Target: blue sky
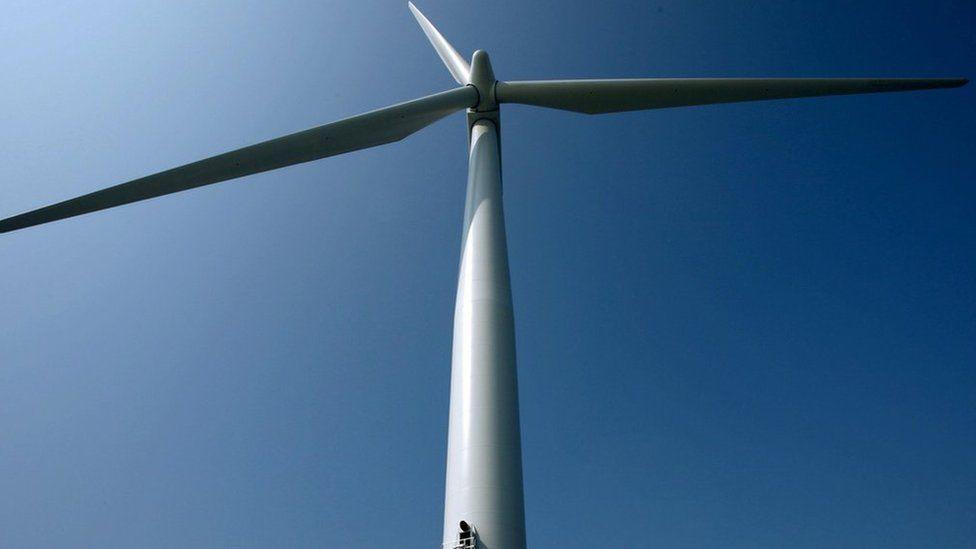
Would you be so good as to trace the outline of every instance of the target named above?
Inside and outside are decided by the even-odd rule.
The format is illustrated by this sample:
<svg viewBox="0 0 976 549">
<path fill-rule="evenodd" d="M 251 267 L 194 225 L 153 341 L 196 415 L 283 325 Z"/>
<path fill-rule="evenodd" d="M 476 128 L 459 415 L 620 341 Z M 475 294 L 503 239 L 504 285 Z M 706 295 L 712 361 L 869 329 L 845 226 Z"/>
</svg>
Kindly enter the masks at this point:
<svg viewBox="0 0 976 549">
<path fill-rule="evenodd" d="M 503 110 L 504 174 L 518 345 L 529 545 L 536 547 L 965 547 L 976 535 L 976 101 L 976 86 L 954 90 L 686 108 L 595 117 L 514 106 Z M 402 142 L 5 235 L 0 248 L 0 547 L 365 547 L 383 536 L 401 547 L 435 547 L 440 539 L 453 303 L 466 170 L 463 115 L 455 115 Z M 0 23 L 0 216 L 5 216 L 248 144 L 450 87 L 454 85 L 401 1 L 280 3 L 19 3 L 6 4 Z M 417 3 L 460 51 L 488 50 L 499 79 L 668 76 L 974 76 L 976 6 L 971 2 L 444 2 Z"/>
</svg>

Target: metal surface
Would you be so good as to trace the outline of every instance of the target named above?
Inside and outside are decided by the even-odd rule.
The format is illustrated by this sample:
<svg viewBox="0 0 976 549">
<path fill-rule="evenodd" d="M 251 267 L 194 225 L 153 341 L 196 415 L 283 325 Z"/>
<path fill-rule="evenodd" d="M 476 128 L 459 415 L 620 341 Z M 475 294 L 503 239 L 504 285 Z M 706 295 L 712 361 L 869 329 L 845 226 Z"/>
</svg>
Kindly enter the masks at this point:
<svg viewBox="0 0 976 549">
<path fill-rule="evenodd" d="M 469 171 L 455 312 L 443 543 L 448 544 L 456 540 L 460 521 L 465 520 L 478 530 L 479 547 L 495 549 L 524 549 L 525 541 L 520 429 L 513 315 L 503 211 L 498 135 L 493 122 L 482 120 L 474 124 L 470 138 Z"/>
<path fill-rule="evenodd" d="M 579 80 L 518 81 L 497 83 L 494 89 L 498 103 L 518 103 L 592 114 L 722 103 L 821 96 L 906 91 L 963 86 L 969 80 L 958 78 L 685 78 L 678 79 L 653 78 L 647 79 Z"/>
<path fill-rule="evenodd" d="M 422 98 L 402 103 L 243 148 L 108 188 L 6 219 L 0 221 L 0 233 L 11 231 L 224 181 L 279 168 L 397 141 L 458 110 L 476 105 L 478 98 L 477 91 L 468 85 Z"/>
<path fill-rule="evenodd" d="M 472 61 L 470 77 L 470 85 L 475 87 L 479 94 L 479 103 L 472 109 L 479 112 L 493 111 L 498 109 L 498 105 L 495 99 L 495 86 L 497 82 L 490 60 L 489 54 L 482 50 L 476 50 L 472 56 Z"/>
<path fill-rule="evenodd" d="M 467 109 L 467 122 L 469 145 L 474 124 L 483 119 L 492 122 L 498 134 L 501 130 L 498 105 L 495 100 L 494 91 L 496 80 L 489 56 L 486 51 L 478 50 L 472 55 L 471 74 L 471 85 L 478 91 L 479 99 L 477 106 Z"/>
</svg>

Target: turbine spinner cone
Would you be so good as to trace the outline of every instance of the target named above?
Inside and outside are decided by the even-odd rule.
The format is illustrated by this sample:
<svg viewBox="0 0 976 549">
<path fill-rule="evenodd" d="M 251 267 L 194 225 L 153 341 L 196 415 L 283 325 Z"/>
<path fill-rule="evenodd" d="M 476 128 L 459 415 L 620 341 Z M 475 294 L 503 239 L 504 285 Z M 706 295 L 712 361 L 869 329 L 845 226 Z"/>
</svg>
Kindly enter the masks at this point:
<svg viewBox="0 0 976 549">
<path fill-rule="evenodd" d="M 483 50 L 476 50 L 472 56 L 469 85 L 473 86 L 478 90 L 480 97 L 479 103 L 473 110 L 476 112 L 481 112 L 494 111 L 498 109 L 498 105 L 495 95 L 495 86 L 496 80 L 488 53 Z"/>
</svg>

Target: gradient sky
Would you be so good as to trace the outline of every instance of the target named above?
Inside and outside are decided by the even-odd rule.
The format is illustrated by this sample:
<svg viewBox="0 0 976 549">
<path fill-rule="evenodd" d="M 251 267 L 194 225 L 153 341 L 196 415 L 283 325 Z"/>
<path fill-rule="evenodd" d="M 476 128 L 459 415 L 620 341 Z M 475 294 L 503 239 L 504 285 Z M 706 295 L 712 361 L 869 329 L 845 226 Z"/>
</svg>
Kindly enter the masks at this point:
<svg viewBox="0 0 976 549">
<path fill-rule="evenodd" d="M 531 547 L 852 547 L 966 547 L 976 533 L 976 85 L 954 90 L 686 108 L 596 117 L 524 107 L 503 108 L 504 173 L 520 370 L 528 537 Z M 452 319 L 466 164 L 463 115 L 456 115 L 398 143 L 0 236 L 0 547 L 437 547 L 441 533 Z M 451 87 L 453 82 L 400 0 L 392 2 L 15 2 L 5 4 L 0 22 L 0 218 L 227 150 Z M 976 76 L 976 3 L 959 2 L 421 2 L 417 4 L 462 52 L 487 49 L 499 79 L 672 76 Z"/>
</svg>

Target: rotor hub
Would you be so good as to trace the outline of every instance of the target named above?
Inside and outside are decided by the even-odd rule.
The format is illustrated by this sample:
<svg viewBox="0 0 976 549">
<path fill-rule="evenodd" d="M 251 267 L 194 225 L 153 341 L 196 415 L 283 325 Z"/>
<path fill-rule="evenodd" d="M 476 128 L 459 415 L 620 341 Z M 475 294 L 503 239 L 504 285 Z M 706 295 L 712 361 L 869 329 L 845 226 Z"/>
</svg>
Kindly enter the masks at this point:
<svg viewBox="0 0 976 549">
<path fill-rule="evenodd" d="M 477 105 L 470 110 L 474 112 L 486 112 L 498 110 L 498 105 L 495 94 L 495 87 L 497 81 L 494 74 L 488 53 L 483 50 L 476 50 L 472 56 L 470 71 L 469 81 L 468 85 L 473 87 L 479 92 L 479 101 Z"/>
</svg>

